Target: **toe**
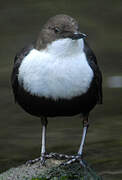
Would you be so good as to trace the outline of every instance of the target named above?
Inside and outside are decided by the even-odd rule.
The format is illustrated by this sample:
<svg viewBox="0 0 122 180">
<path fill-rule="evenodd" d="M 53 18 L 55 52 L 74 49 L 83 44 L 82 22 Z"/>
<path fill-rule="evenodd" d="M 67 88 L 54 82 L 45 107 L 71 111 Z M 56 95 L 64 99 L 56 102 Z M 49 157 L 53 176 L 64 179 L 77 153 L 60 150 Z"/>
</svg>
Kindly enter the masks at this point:
<svg viewBox="0 0 122 180">
<path fill-rule="evenodd" d="M 41 158 L 40 157 L 33 160 L 28 160 L 26 163 L 26 165 L 31 165 L 39 161 L 40 161 Z"/>
</svg>

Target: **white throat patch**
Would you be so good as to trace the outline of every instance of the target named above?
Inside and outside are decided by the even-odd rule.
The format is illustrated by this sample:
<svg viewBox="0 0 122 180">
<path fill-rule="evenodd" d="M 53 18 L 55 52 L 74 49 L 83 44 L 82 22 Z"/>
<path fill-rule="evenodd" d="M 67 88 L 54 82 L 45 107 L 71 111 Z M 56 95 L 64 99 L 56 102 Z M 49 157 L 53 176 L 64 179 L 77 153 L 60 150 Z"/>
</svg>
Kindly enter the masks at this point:
<svg viewBox="0 0 122 180">
<path fill-rule="evenodd" d="M 58 40 L 47 46 L 46 50 L 39 51 L 35 49 L 31 50 L 29 54 L 24 58 L 19 68 L 18 80 L 21 86 L 22 84 L 25 90 L 33 95 L 50 98 L 56 99 L 60 98 L 69 99 L 73 97 L 81 95 L 87 91 L 89 87 L 93 77 L 93 72 L 91 68 L 87 62 L 85 54 L 83 51 L 84 43 L 82 39 L 78 40 L 72 40 L 68 38 L 66 39 Z"/>
</svg>

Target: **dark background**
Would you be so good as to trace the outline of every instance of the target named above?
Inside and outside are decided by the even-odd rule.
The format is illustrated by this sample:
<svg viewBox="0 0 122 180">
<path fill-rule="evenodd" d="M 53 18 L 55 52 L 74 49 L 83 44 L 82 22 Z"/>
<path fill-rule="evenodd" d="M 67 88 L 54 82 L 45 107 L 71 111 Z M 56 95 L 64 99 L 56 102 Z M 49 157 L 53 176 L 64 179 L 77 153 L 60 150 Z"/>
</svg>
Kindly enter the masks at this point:
<svg viewBox="0 0 122 180">
<path fill-rule="evenodd" d="M 99 174 L 103 174 L 104 179 L 118 180 L 122 178 L 122 98 L 122 87 L 112 89 L 108 82 L 111 77 L 118 76 L 122 77 L 122 68 L 121 47 L 120 42 L 121 38 L 122 26 L 119 21 L 122 19 L 122 1 L 106 0 L 98 1 L 82 0 L 63 0 L 59 1 L 55 0 L 23 0 L 19 1 L 13 0 L 11 1 L 1 1 L 0 4 L 0 170 L 1 172 L 13 166 L 16 166 L 23 163 L 27 160 L 36 158 L 40 155 L 41 137 L 41 123 L 39 119 L 31 116 L 23 111 L 18 105 L 14 104 L 13 96 L 10 83 L 10 76 L 12 69 L 14 57 L 17 52 L 26 45 L 35 40 L 42 26 L 47 20 L 50 17 L 57 14 L 67 14 L 77 19 L 80 25 L 80 30 L 88 35 L 88 41 L 96 55 L 103 74 L 103 80 L 104 102 L 103 106 L 98 106 L 92 111 L 90 121 L 91 125 L 89 129 L 85 147 L 84 150 L 84 157 L 87 161 Z M 68 118 L 57 118 L 49 119 L 47 147 L 47 152 L 56 151 L 70 154 L 75 153 L 78 149 L 80 142 L 82 130 L 82 122 L 79 116 Z"/>
</svg>

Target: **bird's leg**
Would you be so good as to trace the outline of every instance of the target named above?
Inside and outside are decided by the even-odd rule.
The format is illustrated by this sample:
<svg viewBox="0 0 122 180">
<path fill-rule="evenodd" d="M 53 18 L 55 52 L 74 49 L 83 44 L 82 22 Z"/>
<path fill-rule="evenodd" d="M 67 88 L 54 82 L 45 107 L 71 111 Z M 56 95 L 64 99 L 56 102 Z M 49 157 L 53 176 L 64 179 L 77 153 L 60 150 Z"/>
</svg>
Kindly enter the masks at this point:
<svg viewBox="0 0 122 180">
<path fill-rule="evenodd" d="M 44 165 L 45 163 L 45 157 L 46 149 L 45 151 L 46 147 L 45 149 L 46 145 L 46 132 L 47 124 L 48 122 L 46 117 L 41 117 L 42 129 L 42 141 L 41 152 L 41 156 L 40 161 L 41 159 L 41 164 Z"/>
<path fill-rule="evenodd" d="M 79 155 L 77 156 L 82 156 L 83 154 L 83 148 L 86 136 L 89 124 L 88 121 L 88 116 L 89 115 L 83 117 L 83 132 L 81 142 L 80 147 L 77 154 Z"/>
<path fill-rule="evenodd" d="M 66 162 L 62 164 L 65 165 L 67 165 L 72 163 L 76 161 L 79 161 L 82 166 L 86 166 L 86 164 L 84 163 L 82 158 L 83 154 L 83 148 L 86 136 L 89 124 L 88 121 L 88 114 L 84 116 L 83 117 L 83 132 L 81 142 L 77 155 L 75 156 Z"/>
<path fill-rule="evenodd" d="M 42 131 L 42 142 L 41 153 L 41 157 L 37 158 L 36 159 L 27 161 L 26 164 L 29 165 L 33 164 L 39 161 L 41 161 L 41 164 L 44 165 L 45 165 L 45 153 L 46 139 L 46 130 L 47 124 L 48 122 L 46 117 L 41 117 Z"/>
</svg>

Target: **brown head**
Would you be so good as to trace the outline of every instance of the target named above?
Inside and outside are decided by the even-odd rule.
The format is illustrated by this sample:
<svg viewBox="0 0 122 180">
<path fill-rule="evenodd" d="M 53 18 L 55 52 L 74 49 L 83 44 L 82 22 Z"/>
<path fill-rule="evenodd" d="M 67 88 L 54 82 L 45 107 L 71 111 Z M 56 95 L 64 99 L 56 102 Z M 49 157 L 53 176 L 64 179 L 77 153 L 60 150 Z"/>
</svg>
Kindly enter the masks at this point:
<svg viewBox="0 0 122 180">
<path fill-rule="evenodd" d="M 70 38 L 74 40 L 78 39 L 83 38 L 87 35 L 84 34 L 79 32 L 79 29 L 77 21 L 73 18 L 67 15 L 57 15 L 55 16 L 50 18 L 47 22 L 43 27 L 36 42 L 36 44 L 35 48 L 39 50 L 45 48 L 47 44 L 51 43 L 53 41 L 60 39 L 66 38 Z"/>
</svg>

